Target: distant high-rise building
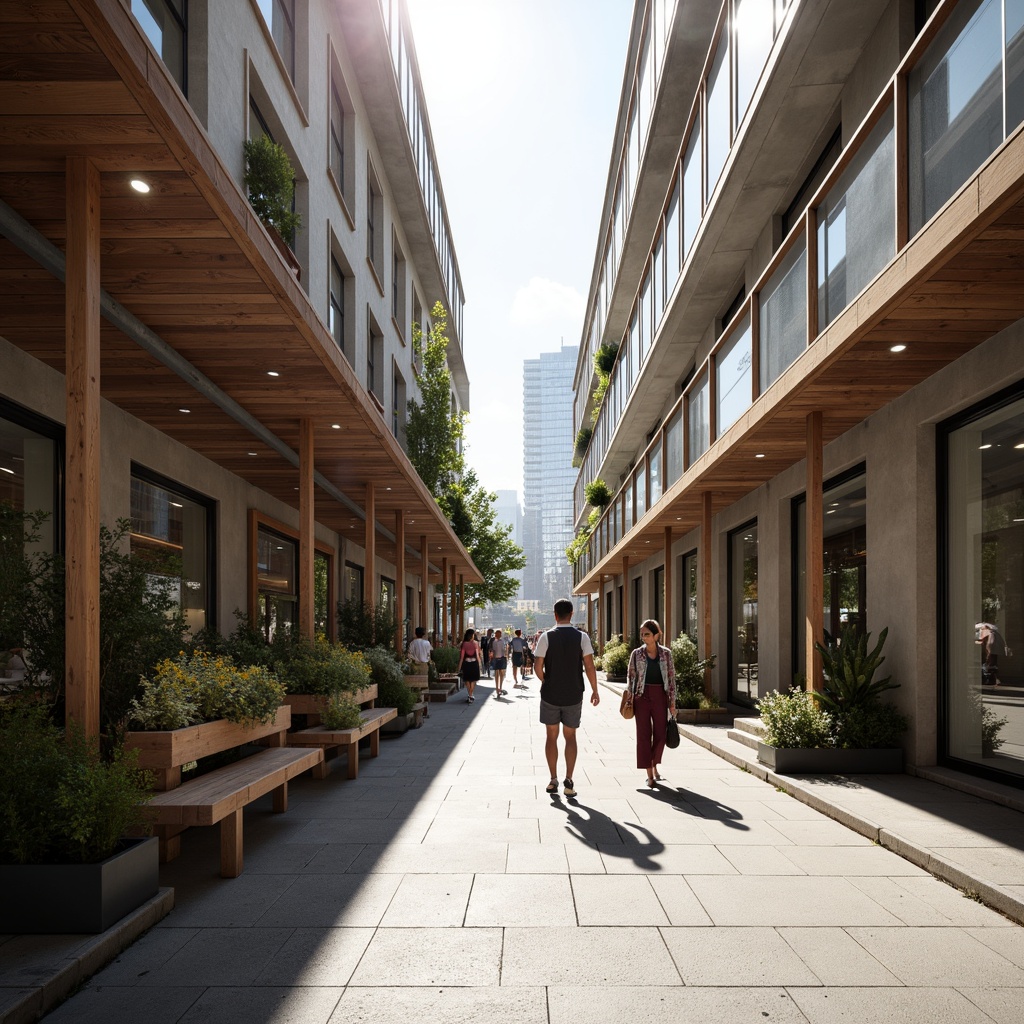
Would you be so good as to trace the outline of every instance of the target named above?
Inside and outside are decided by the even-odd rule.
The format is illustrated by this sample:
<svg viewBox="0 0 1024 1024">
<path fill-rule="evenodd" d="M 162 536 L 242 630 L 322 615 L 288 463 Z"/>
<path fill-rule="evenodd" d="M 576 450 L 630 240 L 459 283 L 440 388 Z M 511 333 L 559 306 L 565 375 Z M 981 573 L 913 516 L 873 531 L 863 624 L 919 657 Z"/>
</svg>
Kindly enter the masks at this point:
<svg viewBox="0 0 1024 1024">
<path fill-rule="evenodd" d="M 576 473 L 572 466 L 573 446 L 573 380 L 579 346 L 562 346 L 560 351 L 540 354 L 539 358 L 524 360 L 524 435 L 523 439 L 524 481 L 523 547 L 528 561 L 523 574 L 522 598 L 541 601 L 541 608 L 549 607 L 556 598 L 570 596 L 573 582 L 572 573 L 564 551 L 573 537 L 573 489 Z"/>
<path fill-rule="evenodd" d="M 514 490 L 497 490 L 494 505 L 497 523 L 512 527 L 511 540 L 519 546 L 523 546 L 523 515 L 518 492 Z M 518 570 L 510 574 L 519 581 L 519 590 L 514 597 L 522 597 L 523 570 Z"/>
</svg>

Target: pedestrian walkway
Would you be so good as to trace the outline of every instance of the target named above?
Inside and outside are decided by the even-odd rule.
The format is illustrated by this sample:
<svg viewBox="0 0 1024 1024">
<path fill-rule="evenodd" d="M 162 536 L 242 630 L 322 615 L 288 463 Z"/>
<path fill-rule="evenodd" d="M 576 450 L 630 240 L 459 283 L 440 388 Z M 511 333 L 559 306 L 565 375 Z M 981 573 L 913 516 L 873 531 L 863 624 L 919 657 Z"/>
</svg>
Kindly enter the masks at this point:
<svg viewBox="0 0 1024 1024">
<path fill-rule="evenodd" d="M 1013 1022 L 1024 1020 L 1024 929 L 905 859 L 691 741 L 666 754 L 663 785 L 648 792 L 633 764 L 633 724 L 618 717 L 616 694 L 603 687 L 601 708 L 584 707 L 575 800 L 548 796 L 536 684 L 498 701 L 481 685 L 477 704 L 436 704 L 425 727 L 382 744 L 381 757 L 363 766 L 358 779 L 300 780 L 292 786 L 289 813 L 274 816 L 262 802 L 246 817 L 246 872 L 234 881 L 219 878 L 216 829 L 187 833 L 181 859 L 162 870 L 162 882 L 177 889 L 174 911 L 47 1018 L 50 1023 L 293 1022 L 336 1024 L 451 1021 L 528 1024 L 727 1022 Z M 935 820 L 934 803 L 921 820 Z"/>
</svg>

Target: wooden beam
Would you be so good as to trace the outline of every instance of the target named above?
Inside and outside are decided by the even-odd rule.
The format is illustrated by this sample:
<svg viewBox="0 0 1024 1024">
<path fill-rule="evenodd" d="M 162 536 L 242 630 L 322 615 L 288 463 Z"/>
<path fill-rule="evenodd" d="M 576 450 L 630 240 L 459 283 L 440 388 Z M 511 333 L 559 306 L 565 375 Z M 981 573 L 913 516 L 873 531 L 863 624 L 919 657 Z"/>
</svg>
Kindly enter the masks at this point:
<svg viewBox="0 0 1024 1024">
<path fill-rule="evenodd" d="M 455 634 L 458 627 L 456 612 L 457 608 L 457 567 L 454 561 L 449 566 L 450 576 L 449 588 L 450 598 L 450 605 L 451 627 L 452 633 Z M 454 637 L 456 644 L 461 643 L 461 633 Z"/>
<path fill-rule="evenodd" d="M 673 629 L 673 569 L 672 540 L 673 532 L 671 526 L 666 526 L 664 532 L 665 536 L 664 545 L 664 569 L 663 573 L 664 595 L 664 603 L 663 642 L 668 646 L 674 634 Z"/>
<path fill-rule="evenodd" d="M 458 597 L 459 623 L 458 634 L 460 641 L 466 630 L 465 608 L 464 601 L 464 574 L 459 572 L 458 579 Z"/>
<path fill-rule="evenodd" d="M 815 649 L 814 644 L 823 640 L 824 619 L 823 602 L 823 436 L 822 412 L 818 411 L 809 414 L 806 419 L 807 431 L 806 475 L 805 586 L 805 629 L 807 690 L 821 691 L 823 683 L 821 655 Z"/>
<path fill-rule="evenodd" d="M 701 536 L 700 547 L 701 570 L 700 574 L 701 600 L 702 639 L 703 649 L 700 653 L 704 659 L 709 658 L 712 646 L 712 587 L 711 583 L 713 542 L 712 535 L 712 495 L 710 491 L 705 491 L 702 496 Z M 707 696 L 711 696 L 711 669 L 707 668 L 704 675 L 704 691 Z"/>
<path fill-rule="evenodd" d="M 621 614 L 622 618 L 622 641 L 629 644 L 631 611 L 631 588 L 629 576 L 629 555 L 624 555 L 622 559 L 622 573 L 623 581 Z"/>
<path fill-rule="evenodd" d="M 443 556 L 441 562 L 441 588 L 442 636 L 439 642 L 443 645 L 447 645 L 449 641 L 447 589 L 448 589 L 448 561 L 447 556 Z"/>
<path fill-rule="evenodd" d="M 314 635 L 314 539 L 314 435 L 313 420 L 303 417 L 299 422 L 299 626 L 301 635 L 311 640 Z"/>
<path fill-rule="evenodd" d="M 365 537 L 364 541 L 365 561 L 363 587 L 363 601 L 370 608 L 376 608 L 375 579 L 375 561 L 376 557 L 375 538 L 375 486 L 372 481 L 368 481 L 365 486 L 365 499 L 364 503 L 365 521 Z"/>
<path fill-rule="evenodd" d="M 399 508 L 395 513 L 396 563 L 396 580 L 395 613 L 396 620 L 395 645 L 399 657 L 403 657 L 404 651 L 405 589 L 405 531 L 404 512 Z"/>
<path fill-rule="evenodd" d="M 420 603 L 420 625 L 429 632 L 430 626 L 428 619 L 429 560 L 428 540 L 426 535 L 420 535 L 421 576 Z"/>
<path fill-rule="evenodd" d="M 66 212 L 67 234 L 65 296 L 66 469 L 65 538 L 65 677 L 66 721 L 75 721 L 89 739 L 98 744 L 100 696 L 100 559 L 99 555 L 100 493 L 100 173 L 88 158 L 72 157 L 66 161 Z"/>
</svg>

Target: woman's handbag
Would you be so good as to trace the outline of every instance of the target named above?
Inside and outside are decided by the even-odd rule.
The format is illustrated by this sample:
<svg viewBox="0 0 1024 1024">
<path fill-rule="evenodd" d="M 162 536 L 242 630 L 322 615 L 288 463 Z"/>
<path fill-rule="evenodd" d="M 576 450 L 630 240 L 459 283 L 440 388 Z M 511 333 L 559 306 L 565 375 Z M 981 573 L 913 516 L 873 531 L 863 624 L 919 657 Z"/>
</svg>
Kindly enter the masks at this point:
<svg viewBox="0 0 1024 1024">
<path fill-rule="evenodd" d="M 666 737 L 665 742 L 667 747 L 671 749 L 677 748 L 680 743 L 680 737 L 677 720 L 673 717 L 668 719 L 666 726 Z"/>
<path fill-rule="evenodd" d="M 622 694 L 619 711 L 623 718 L 630 719 L 634 718 L 633 697 L 630 689 L 625 689 Z"/>
</svg>

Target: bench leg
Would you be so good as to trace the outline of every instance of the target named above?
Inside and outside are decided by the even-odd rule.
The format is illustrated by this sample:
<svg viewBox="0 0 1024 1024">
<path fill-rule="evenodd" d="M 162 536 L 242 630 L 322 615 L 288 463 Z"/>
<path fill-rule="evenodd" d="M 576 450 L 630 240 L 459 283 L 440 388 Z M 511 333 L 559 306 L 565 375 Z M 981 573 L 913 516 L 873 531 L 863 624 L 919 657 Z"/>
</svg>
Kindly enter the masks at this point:
<svg viewBox="0 0 1024 1024">
<path fill-rule="evenodd" d="M 284 782 L 272 791 L 273 811 L 277 813 L 282 813 L 287 810 L 288 802 L 288 783 Z"/>
<path fill-rule="evenodd" d="M 243 813 L 241 807 L 222 819 L 220 824 L 221 832 L 221 876 L 228 878 L 238 877 L 242 873 L 243 867 Z"/>
<path fill-rule="evenodd" d="M 357 778 L 359 765 L 358 746 L 358 742 L 350 744 L 347 748 L 347 760 L 348 758 L 347 775 L 348 779 L 353 780 Z"/>
<path fill-rule="evenodd" d="M 374 758 L 379 755 L 380 734 L 378 728 L 369 735 L 370 747 L 370 757 Z"/>
<path fill-rule="evenodd" d="M 180 854 L 180 829 L 176 829 L 172 826 L 163 826 L 157 825 L 154 830 L 158 836 L 159 863 L 167 863 L 176 859 Z"/>
<path fill-rule="evenodd" d="M 329 764 L 326 758 L 313 766 L 311 773 L 314 779 L 326 779 L 329 775 Z"/>
</svg>

